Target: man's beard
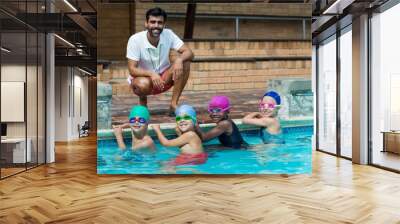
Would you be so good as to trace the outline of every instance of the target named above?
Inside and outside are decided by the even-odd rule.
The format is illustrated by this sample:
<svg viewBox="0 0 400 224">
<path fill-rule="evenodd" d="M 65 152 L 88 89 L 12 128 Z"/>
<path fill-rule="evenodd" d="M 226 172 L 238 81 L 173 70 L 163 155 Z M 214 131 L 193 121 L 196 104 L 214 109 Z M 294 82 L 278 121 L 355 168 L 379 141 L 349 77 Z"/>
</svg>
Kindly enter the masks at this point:
<svg viewBox="0 0 400 224">
<path fill-rule="evenodd" d="M 163 29 L 154 28 L 152 29 L 148 29 L 149 33 L 151 37 L 159 37 L 161 34 L 163 30 Z M 153 32 L 158 30 L 160 32 L 158 34 L 154 34 Z"/>
</svg>

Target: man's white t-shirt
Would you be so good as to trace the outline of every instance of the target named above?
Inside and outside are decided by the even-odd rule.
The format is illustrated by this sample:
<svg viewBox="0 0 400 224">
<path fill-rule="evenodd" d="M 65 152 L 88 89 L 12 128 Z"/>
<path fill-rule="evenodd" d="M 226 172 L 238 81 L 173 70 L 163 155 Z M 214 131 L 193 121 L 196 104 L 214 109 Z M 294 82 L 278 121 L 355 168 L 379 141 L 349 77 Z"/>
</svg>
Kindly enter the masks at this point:
<svg viewBox="0 0 400 224">
<path fill-rule="evenodd" d="M 127 58 L 138 62 L 138 67 L 145 70 L 150 70 L 160 74 L 170 66 L 169 55 L 171 49 L 177 50 L 183 46 L 183 41 L 174 33 L 169 29 L 164 29 L 160 35 L 160 39 L 157 47 L 155 47 L 151 44 L 147 38 L 147 30 L 135 34 L 130 37 L 127 46 Z"/>
</svg>

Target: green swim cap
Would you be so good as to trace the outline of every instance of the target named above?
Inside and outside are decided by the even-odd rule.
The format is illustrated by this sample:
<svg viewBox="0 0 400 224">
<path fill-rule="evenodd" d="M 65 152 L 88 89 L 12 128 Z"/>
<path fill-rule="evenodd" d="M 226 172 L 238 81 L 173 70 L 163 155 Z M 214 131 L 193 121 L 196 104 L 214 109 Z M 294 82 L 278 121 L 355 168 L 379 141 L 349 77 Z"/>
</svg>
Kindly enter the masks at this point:
<svg viewBox="0 0 400 224">
<path fill-rule="evenodd" d="M 147 107 L 140 105 L 136 105 L 138 106 L 133 106 L 130 112 L 129 119 L 133 118 L 134 117 L 140 117 L 146 119 L 146 121 L 149 121 L 150 117 L 149 111 L 148 111 Z"/>
</svg>

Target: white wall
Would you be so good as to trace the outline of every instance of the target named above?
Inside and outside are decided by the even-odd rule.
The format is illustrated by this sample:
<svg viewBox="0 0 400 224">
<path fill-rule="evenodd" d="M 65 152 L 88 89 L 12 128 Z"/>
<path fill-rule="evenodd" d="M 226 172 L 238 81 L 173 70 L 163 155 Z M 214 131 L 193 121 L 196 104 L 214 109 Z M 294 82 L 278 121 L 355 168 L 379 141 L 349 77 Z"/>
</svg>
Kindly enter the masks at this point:
<svg viewBox="0 0 400 224">
<path fill-rule="evenodd" d="M 24 63 L 24 65 L 13 64 L 9 64 L 7 65 L 2 65 L 1 68 L 1 81 L 6 81 L 15 82 L 13 81 L 22 82 L 26 82 L 25 78 L 26 74 L 26 70 L 27 68 L 28 72 L 35 69 L 31 66 L 26 67 Z M 10 137 L 25 137 L 25 126 L 26 126 L 25 122 L 7 122 L 7 136 Z M 34 93 L 29 93 L 29 90 L 27 94 L 28 98 L 28 103 L 30 103 L 31 102 L 33 97 L 36 98 L 36 94 Z M 28 116 L 28 121 L 32 121 L 33 119 L 29 113 Z M 7 108 L 1 108 L 1 110 L 7 110 Z M 27 126 L 31 128 L 32 125 Z M 34 114 L 36 122 L 36 113 L 35 116 Z M 28 136 L 29 138 L 29 134 L 28 132 Z"/>
<path fill-rule="evenodd" d="M 83 125 L 85 121 L 88 121 L 88 80 L 87 76 L 81 76 L 82 73 L 79 72 L 80 75 L 75 75 L 74 78 L 75 93 L 76 95 L 74 97 L 76 106 L 74 107 L 75 111 L 75 116 L 73 122 L 73 127 L 77 127 L 78 124 Z M 77 128 L 73 129 L 74 135 L 78 135 Z M 78 97 L 77 89 L 78 90 L 80 90 L 80 99 Z M 80 105 L 76 105 L 79 104 L 76 100 L 80 100 Z M 78 110 L 81 109 L 81 111 Z M 77 71 L 76 69 L 75 72 Z"/>
<path fill-rule="evenodd" d="M 55 112 L 56 128 L 55 141 L 67 141 L 79 138 L 78 128 L 78 124 L 83 125 L 88 119 L 88 79 L 83 73 L 76 69 L 71 67 L 56 67 L 55 96 Z"/>
<path fill-rule="evenodd" d="M 68 109 L 69 105 L 68 102 L 69 98 L 68 94 L 69 92 L 68 88 L 70 83 L 69 78 L 69 69 L 66 67 L 56 67 L 55 70 L 55 141 L 68 141 L 68 127 L 69 129 L 68 121 L 69 113 Z"/>
<path fill-rule="evenodd" d="M 13 65 L 2 65 L 1 68 L 1 81 L 18 81 L 25 82 L 25 76 L 26 72 L 25 69 L 26 69 L 25 65 L 20 65 L 17 64 Z M 24 137 L 25 135 L 25 123 L 23 122 L 8 122 L 7 125 L 7 136 L 10 137 Z M 7 108 L 1 108 L 1 110 L 7 110 Z"/>
<path fill-rule="evenodd" d="M 40 163 L 44 163 L 45 145 L 45 141 L 44 137 L 45 133 L 44 127 L 45 123 L 44 106 L 45 95 L 45 90 L 43 89 L 44 83 L 43 79 L 44 75 L 42 72 L 41 67 L 31 66 L 27 66 L 19 64 L 3 64 L 1 67 L 2 82 L 24 82 L 26 85 L 26 108 L 24 101 L 22 107 L 14 110 L 19 110 L 23 117 L 26 111 L 27 118 L 23 118 L 21 122 L 7 122 L 7 138 L 24 138 L 26 135 L 29 140 L 32 158 L 35 158 L 31 161 L 36 162 L 36 158 L 38 158 Z M 2 107 L 1 109 L 3 113 L 12 113 L 13 108 L 7 107 Z M 20 94 L 24 94 L 24 89 L 20 90 Z M 7 95 L 2 95 L 2 98 L 7 97 Z M 25 77 L 28 80 L 25 82 Z"/>
<path fill-rule="evenodd" d="M 1 122 L 24 122 L 25 120 L 24 114 L 25 110 L 25 82 L 11 82 L 1 81 L 1 109 L 2 107 L 1 114 Z M 35 104 L 33 108 L 37 108 Z"/>
<path fill-rule="evenodd" d="M 2 65 L 1 68 L 2 72 L 1 73 L 1 81 L 20 81 L 25 82 L 25 77 L 26 73 L 25 68 L 26 70 L 25 64 L 23 65 Z"/>
</svg>

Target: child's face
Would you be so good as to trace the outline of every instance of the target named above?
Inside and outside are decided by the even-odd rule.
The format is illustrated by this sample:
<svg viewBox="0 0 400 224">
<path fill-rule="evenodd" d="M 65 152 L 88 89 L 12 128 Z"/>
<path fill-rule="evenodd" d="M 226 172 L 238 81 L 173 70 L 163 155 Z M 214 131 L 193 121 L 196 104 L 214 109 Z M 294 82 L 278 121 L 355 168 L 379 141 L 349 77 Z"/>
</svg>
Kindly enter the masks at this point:
<svg viewBox="0 0 400 224">
<path fill-rule="evenodd" d="M 194 130 L 194 123 L 191 117 L 187 115 L 184 115 L 180 116 L 176 116 L 176 119 L 177 125 L 180 131 L 184 133 L 185 132 L 192 130 Z"/>
<path fill-rule="evenodd" d="M 279 112 L 280 105 L 277 105 L 275 100 L 271 97 L 267 96 L 265 96 L 260 103 L 259 108 L 261 113 L 265 116 L 269 117 L 273 117 L 277 116 L 278 110 Z"/>
<path fill-rule="evenodd" d="M 216 123 L 227 117 L 229 112 L 226 110 L 224 110 L 220 108 L 213 108 L 208 110 L 209 114 L 209 115 L 211 119 L 214 123 Z"/>
<path fill-rule="evenodd" d="M 146 119 L 139 117 L 133 117 L 135 118 L 131 118 L 129 122 L 130 122 L 130 126 L 133 132 L 136 133 L 143 133 L 141 132 L 146 131 L 148 124 L 146 120 Z"/>
</svg>

